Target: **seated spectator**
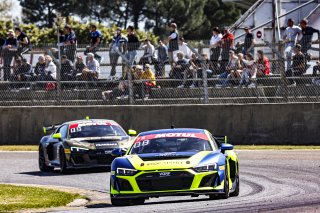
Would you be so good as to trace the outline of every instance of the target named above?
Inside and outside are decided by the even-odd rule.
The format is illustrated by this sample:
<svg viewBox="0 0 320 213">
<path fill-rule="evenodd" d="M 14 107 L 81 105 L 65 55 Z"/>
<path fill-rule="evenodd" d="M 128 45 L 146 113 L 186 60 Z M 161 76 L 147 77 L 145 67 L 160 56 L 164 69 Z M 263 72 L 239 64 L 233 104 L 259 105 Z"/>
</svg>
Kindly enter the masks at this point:
<svg viewBox="0 0 320 213">
<path fill-rule="evenodd" d="M 179 37 L 178 43 L 179 45 L 179 51 L 181 51 L 184 55 L 184 57 L 188 60 L 190 60 L 192 56 L 192 52 L 188 46 L 183 37 Z M 176 62 L 178 59 L 176 54 L 175 59 Z"/>
<path fill-rule="evenodd" d="M 293 49 L 294 53 L 293 59 L 292 60 L 292 64 L 291 68 L 287 69 L 286 72 L 286 76 L 289 77 L 302 76 L 306 71 L 306 63 L 305 56 L 301 51 L 301 45 L 297 44 L 298 45 L 295 45 Z M 297 81 L 299 83 L 301 82 L 298 80 L 296 81 L 292 79 L 289 79 L 289 83 L 293 85 L 296 85 Z"/>
<path fill-rule="evenodd" d="M 143 43 L 142 48 L 144 49 L 144 53 L 142 57 L 140 59 L 139 64 L 149 64 L 153 63 L 157 61 L 156 56 L 155 48 L 151 43 L 149 39 L 145 39 Z"/>
<path fill-rule="evenodd" d="M 320 75 L 320 61 L 317 61 L 315 66 L 313 68 L 313 76 L 315 76 L 315 77 Z M 320 86 L 320 80 L 318 77 L 317 79 L 315 78 L 312 79 L 312 84 Z"/>
<path fill-rule="evenodd" d="M 99 76 L 100 72 L 100 67 L 99 62 L 95 59 L 94 58 L 94 54 L 92 53 L 87 53 L 88 61 L 87 65 L 83 70 L 81 75 L 79 77 L 78 75 L 78 80 L 91 81 L 97 80 Z"/>
<path fill-rule="evenodd" d="M 259 77 L 268 76 L 270 73 L 270 63 L 269 59 L 265 56 L 263 51 L 262 50 L 258 50 L 257 53 L 258 58 L 256 62 L 257 66 L 257 77 Z"/>
<path fill-rule="evenodd" d="M 60 71 L 61 75 L 61 81 L 70 81 L 75 80 L 74 69 L 73 71 L 73 66 L 72 62 L 68 59 L 66 55 L 62 55 L 61 58 L 61 67 Z"/>
<path fill-rule="evenodd" d="M 158 59 L 156 65 L 155 64 L 156 77 L 165 77 L 165 64 L 169 62 L 168 53 L 168 49 L 166 45 L 164 44 L 162 40 L 158 40 L 158 45 L 159 45 L 157 49 L 158 51 Z"/>
<path fill-rule="evenodd" d="M 54 62 L 53 61 L 51 56 L 47 55 L 45 57 L 46 66 L 45 69 L 44 81 L 55 81 L 56 79 L 57 68 Z"/>
<path fill-rule="evenodd" d="M 36 64 L 34 71 L 34 76 L 35 80 L 38 80 L 40 81 L 44 78 L 40 76 L 45 76 L 45 72 L 46 64 L 45 57 L 43 56 L 39 56 L 38 61 Z"/>
<path fill-rule="evenodd" d="M 220 84 L 215 85 L 218 87 L 223 87 L 230 86 L 230 80 L 232 77 L 232 73 L 236 72 L 238 69 L 237 64 L 238 66 L 238 58 L 235 54 L 234 50 L 229 50 L 229 61 L 226 67 L 226 71 L 219 75 L 218 76 L 219 79 L 223 79 Z"/>
<path fill-rule="evenodd" d="M 78 79 L 78 75 L 79 76 L 81 76 L 81 75 L 83 71 L 86 66 L 83 61 L 83 58 L 81 56 L 77 56 L 76 58 L 76 62 L 74 66 L 74 73 Z M 83 80 L 81 79 L 79 79 L 79 80 Z M 79 77 L 80 78 L 82 77 Z"/>
<path fill-rule="evenodd" d="M 145 80 L 137 85 L 135 94 L 138 94 L 138 97 L 143 99 L 145 96 L 145 94 L 149 94 L 151 88 L 156 86 L 156 80 L 154 72 L 151 69 L 149 64 L 146 64 L 143 69 L 143 71 L 141 75 L 140 80 Z"/>
<path fill-rule="evenodd" d="M 244 57 L 243 53 L 238 53 L 237 58 L 238 56 L 237 65 L 237 70 L 233 71 L 231 71 L 230 80 L 231 84 L 236 85 L 238 85 L 238 79 L 240 79 L 242 75 L 244 67 Z"/>
<path fill-rule="evenodd" d="M 190 65 L 188 62 L 184 57 L 184 54 L 181 52 L 179 52 L 177 53 L 178 61 L 173 63 L 172 65 L 172 69 L 169 75 L 171 79 L 172 78 L 177 79 L 181 79 L 183 78 L 183 74 L 187 68 L 188 70 Z"/>
<path fill-rule="evenodd" d="M 194 88 L 195 86 L 195 82 L 197 77 L 197 73 L 198 71 L 202 71 L 201 66 L 201 61 L 197 58 L 196 54 L 193 53 L 189 62 L 191 66 L 191 69 L 185 69 L 183 75 L 183 80 L 182 84 L 177 88 L 184 88 L 188 77 L 191 76 L 193 80 L 192 81 L 192 85 L 191 83 L 190 88 Z"/>
<path fill-rule="evenodd" d="M 247 53 L 245 56 L 245 60 L 243 60 L 244 67 L 243 70 L 241 77 L 240 84 L 240 86 L 244 86 L 253 87 L 255 86 L 255 83 L 252 82 L 252 79 L 256 77 L 256 75 L 257 71 L 255 62 L 253 57 L 251 53 Z"/>
<path fill-rule="evenodd" d="M 13 70 L 13 75 L 12 73 L 10 81 L 27 81 L 31 80 L 33 74 L 32 73 L 32 66 L 28 63 L 26 59 L 23 59 L 19 57 L 16 60 L 16 64 Z"/>
</svg>

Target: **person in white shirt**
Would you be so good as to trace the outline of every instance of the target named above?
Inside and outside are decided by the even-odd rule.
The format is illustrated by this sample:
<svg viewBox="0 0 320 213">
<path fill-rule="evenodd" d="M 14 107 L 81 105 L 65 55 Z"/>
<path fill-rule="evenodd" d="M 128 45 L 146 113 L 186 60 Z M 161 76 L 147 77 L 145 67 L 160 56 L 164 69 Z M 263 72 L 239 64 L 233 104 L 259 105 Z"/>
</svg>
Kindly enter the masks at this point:
<svg viewBox="0 0 320 213">
<path fill-rule="evenodd" d="M 144 49 L 144 53 L 142 57 L 141 56 L 140 61 L 139 63 L 142 64 L 152 64 L 156 59 L 156 53 L 155 48 L 151 43 L 149 39 L 145 39 L 143 44 L 142 47 Z"/>
<path fill-rule="evenodd" d="M 179 37 L 179 52 L 182 52 L 184 54 L 184 58 L 188 60 L 189 61 L 192 57 L 192 52 L 185 42 L 184 38 L 183 37 Z M 174 56 L 174 61 L 177 62 L 178 60 L 177 54 L 175 55 Z"/>
<path fill-rule="evenodd" d="M 210 60 L 214 62 L 217 62 L 220 56 L 221 50 L 220 43 L 222 36 L 221 32 L 220 31 L 216 26 L 212 31 L 212 36 L 210 42 Z"/>
<path fill-rule="evenodd" d="M 45 80 L 52 81 L 52 80 L 56 80 L 57 74 L 57 68 L 55 64 L 54 64 L 51 56 L 47 55 L 45 57 L 46 66 L 45 69 Z"/>
<path fill-rule="evenodd" d="M 87 81 L 93 81 L 98 79 L 100 72 L 100 66 L 98 61 L 94 58 L 94 54 L 92 53 L 87 53 L 87 63 L 86 68 L 83 69 L 81 76 L 78 77 L 81 79 Z"/>
</svg>

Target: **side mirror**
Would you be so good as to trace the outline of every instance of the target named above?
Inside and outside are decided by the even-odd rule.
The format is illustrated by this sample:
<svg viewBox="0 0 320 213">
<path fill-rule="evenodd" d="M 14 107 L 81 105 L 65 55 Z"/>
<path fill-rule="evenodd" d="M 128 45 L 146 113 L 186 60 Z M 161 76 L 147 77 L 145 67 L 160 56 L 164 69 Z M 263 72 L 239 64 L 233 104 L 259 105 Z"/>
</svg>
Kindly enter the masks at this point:
<svg viewBox="0 0 320 213">
<path fill-rule="evenodd" d="M 233 145 L 225 143 L 222 143 L 221 146 L 221 152 L 224 153 L 225 153 L 226 150 L 233 150 Z"/>
<path fill-rule="evenodd" d="M 130 129 L 128 131 L 128 135 L 131 136 L 136 136 L 137 134 L 138 133 L 134 130 Z"/>
<path fill-rule="evenodd" d="M 120 148 L 115 148 L 117 149 L 112 150 L 111 155 L 114 157 L 120 157 L 124 155 L 126 151 Z"/>
<path fill-rule="evenodd" d="M 52 138 L 55 139 L 61 140 L 62 138 L 61 133 L 56 133 L 52 135 Z"/>
</svg>

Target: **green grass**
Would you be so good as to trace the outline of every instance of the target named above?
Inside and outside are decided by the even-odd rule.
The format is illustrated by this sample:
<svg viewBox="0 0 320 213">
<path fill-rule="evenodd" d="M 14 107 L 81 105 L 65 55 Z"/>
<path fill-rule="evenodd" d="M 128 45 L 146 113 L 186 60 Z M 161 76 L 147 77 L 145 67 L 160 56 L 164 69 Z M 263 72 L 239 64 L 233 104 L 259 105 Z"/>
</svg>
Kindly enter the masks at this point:
<svg viewBox="0 0 320 213">
<path fill-rule="evenodd" d="M 297 145 L 235 145 L 234 148 L 236 150 L 306 150 L 320 150 L 320 146 L 315 146 Z"/>
<path fill-rule="evenodd" d="M 40 188 L 36 187 L 16 186 L 14 185 L 0 184 L 0 212 L 12 212 L 20 210 L 40 208 L 48 208 L 53 207 L 64 206 L 72 201 L 77 198 L 82 198 L 82 196 L 78 194 L 73 194 L 59 191 L 51 189 Z"/>
<path fill-rule="evenodd" d="M 38 151 L 38 146 L 36 145 L 0 145 L 0 151 Z"/>
</svg>

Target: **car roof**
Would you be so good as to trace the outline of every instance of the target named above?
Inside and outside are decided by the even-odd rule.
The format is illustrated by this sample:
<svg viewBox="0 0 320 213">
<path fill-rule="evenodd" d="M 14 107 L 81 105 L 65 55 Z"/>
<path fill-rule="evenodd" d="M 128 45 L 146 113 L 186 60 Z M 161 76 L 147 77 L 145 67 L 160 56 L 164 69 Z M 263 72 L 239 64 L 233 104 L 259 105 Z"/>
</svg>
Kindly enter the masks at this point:
<svg viewBox="0 0 320 213">
<path fill-rule="evenodd" d="M 143 132 L 140 133 L 139 136 L 143 136 L 155 134 L 159 134 L 172 133 L 205 133 L 205 131 L 204 129 L 190 128 L 175 128 L 171 129 L 166 129 L 154 130 Z"/>
<path fill-rule="evenodd" d="M 116 123 L 116 124 L 118 123 L 113 120 L 107 119 L 83 119 L 81 120 L 77 120 L 65 122 L 64 124 L 73 124 L 82 123 L 86 122 L 89 123 L 93 122 L 91 123 L 98 122 L 107 122 Z"/>
</svg>

